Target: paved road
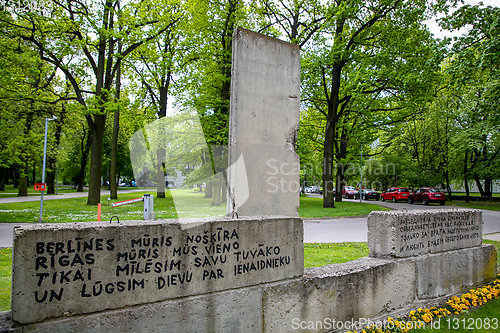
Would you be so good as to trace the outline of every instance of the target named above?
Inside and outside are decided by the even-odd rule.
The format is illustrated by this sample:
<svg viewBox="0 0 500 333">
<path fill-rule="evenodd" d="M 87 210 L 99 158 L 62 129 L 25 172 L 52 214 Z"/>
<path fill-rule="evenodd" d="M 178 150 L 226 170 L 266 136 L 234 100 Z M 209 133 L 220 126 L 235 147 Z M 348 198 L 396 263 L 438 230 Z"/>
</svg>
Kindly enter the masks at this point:
<svg viewBox="0 0 500 333">
<path fill-rule="evenodd" d="M 368 231 L 366 218 L 344 218 L 338 219 L 304 220 L 304 242 L 309 243 L 335 242 L 354 241 L 360 242 L 367 241 L 367 233 Z M 432 204 L 425 206 L 419 203 L 411 204 L 403 202 L 396 202 L 398 203 L 375 201 L 371 200 L 369 201 L 362 201 L 368 203 L 375 204 L 397 210 L 401 210 L 404 208 L 411 210 L 419 209 L 424 210 L 447 209 L 451 209 L 453 206 L 441 206 L 437 204 Z M 500 233 L 500 212 L 487 210 L 482 210 L 483 222 L 483 234 L 491 234 Z M 349 199 L 342 199 L 351 202 L 359 202 L 359 200 Z M 321 197 L 319 195 L 309 194 L 309 196 Z M 496 239 L 497 235 L 492 235 L 490 238 Z"/>
<path fill-rule="evenodd" d="M 343 218 L 341 219 L 316 219 L 304 221 L 304 243 L 310 243 L 347 242 L 345 241 L 362 242 L 367 241 L 367 223 L 366 218 Z M 486 210 L 482 210 L 483 216 L 483 234 L 491 234 L 484 238 L 500 240 L 500 212 Z M 376 204 L 398 210 L 405 208 L 409 210 L 416 209 L 432 210 L 435 209 L 451 209 L 451 206 L 441 206 L 434 204 L 429 205 L 400 203 L 368 201 L 368 203 Z M 17 225 L 24 225 L 21 223 L 0 223 L 0 247 L 12 247 L 12 235 L 13 227 Z M 7 199 L 21 199 L 19 198 L 2 198 L 0 203 Z M 77 193 L 81 196 L 86 196 L 86 193 Z M 358 201 L 360 200 L 343 199 L 347 201 Z M 65 196 L 61 196 L 53 197 L 59 199 Z M 129 190 L 132 191 L 141 191 L 139 190 Z M 31 197 L 27 197 L 26 199 L 31 199 Z M 102 194 L 106 194 L 104 190 Z"/>
</svg>

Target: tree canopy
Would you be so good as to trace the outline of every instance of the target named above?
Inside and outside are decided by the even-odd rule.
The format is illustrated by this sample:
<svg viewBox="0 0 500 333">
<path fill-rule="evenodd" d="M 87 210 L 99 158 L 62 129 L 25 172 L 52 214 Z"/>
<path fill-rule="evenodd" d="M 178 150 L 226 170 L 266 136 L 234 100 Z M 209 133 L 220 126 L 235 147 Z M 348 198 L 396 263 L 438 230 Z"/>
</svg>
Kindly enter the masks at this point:
<svg viewBox="0 0 500 333">
<path fill-rule="evenodd" d="M 172 126 L 181 119 L 197 115 L 206 145 L 196 154 L 185 153 L 177 160 L 178 150 L 194 141 L 184 132 L 172 140 L 169 147 L 144 140 L 150 165 L 147 175 L 140 173 L 143 183 L 158 183 L 158 197 L 164 197 L 166 174 L 181 171 L 188 175 L 186 184 L 198 184 L 208 178 L 213 205 L 220 204 L 221 178 L 217 177 L 227 142 L 228 131 L 232 38 L 235 28 L 240 26 L 299 45 L 302 53 L 301 102 L 301 125 L 296 149 L 301 159 L 301 179 L 304 185 L 324 186 L 323 207 L 334 207 L 344 185 L 384 188 L 391 186 L 442 186 L 451 194 L 453 187 L 468 190 L 473 182 L 482 194 L 491 197 L 493 184 L 500 179 L 500 115 L 500 8 L 464 5 L 458 1 L 396 0 L 340 0 L 318 1 L 290 0 L 233 0 L 87 1 L 65 0 L 40 3 L 36 8 L 4 6 L 0 13 L 0 127 L 0 190 L 8 183 L 14 183 L 21 195 L 26 195 L 29 184 L 41 179 L 41 145 L 44 119 L 56 117 L 49 127 L 47 179 L 53 192 L 55 171 L 60 168 L 62 178 L 82 191 L 84 184 L 89 186 L 88 204 L 98 204 L 102 184 L 108 181 L 114 197 L 120 179 L 131 180 L 139 176 L 134 170 L 130 145 L 136 133 L 148 133 L 152 123 L 163 118 Z M 467 28 L 464 34 L 453 39 L 436 39 L 424 23 L 439 14 L 441 28 L 451 31 Z"/>
</svg>

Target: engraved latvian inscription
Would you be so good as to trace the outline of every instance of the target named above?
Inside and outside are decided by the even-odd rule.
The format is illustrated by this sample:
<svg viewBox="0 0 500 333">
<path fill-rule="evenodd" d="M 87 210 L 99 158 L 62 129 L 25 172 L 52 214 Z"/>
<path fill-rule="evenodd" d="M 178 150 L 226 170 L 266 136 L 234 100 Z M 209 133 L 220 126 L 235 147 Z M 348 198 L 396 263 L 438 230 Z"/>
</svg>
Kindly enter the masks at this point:
<svg viewBox="0 0 500 333">
<path fill-rule="evenodd" d="M 301 244 L 302 236 L 302 226 L 298 218 L 272 221 L 279 226 L 292 225 L 293 237 L 299 242 L 287 242 L 285 238 L 269 232 L 265 227 L 277 228 L 270 223 L 262 225 L 255 222 L 243 222 L 244 228 L 233 222 L 221 223 L 207 223 L 182 230 L 179 224 L 125 226 L 121 228 L 109 228 L 55 231 L 44 230 L 26 233 L 26 239 L 20 238 L 16 244 L 24 249 L 16 256 L 13 307 L 13 315 L 17 321 L 26 322 L 26 317 L 35 317 L 31 322 L 68 313 L 82 313 L 220 290 L 302 275 L 303 259 L 302 249 L 294 243 Z"/>
</svg>

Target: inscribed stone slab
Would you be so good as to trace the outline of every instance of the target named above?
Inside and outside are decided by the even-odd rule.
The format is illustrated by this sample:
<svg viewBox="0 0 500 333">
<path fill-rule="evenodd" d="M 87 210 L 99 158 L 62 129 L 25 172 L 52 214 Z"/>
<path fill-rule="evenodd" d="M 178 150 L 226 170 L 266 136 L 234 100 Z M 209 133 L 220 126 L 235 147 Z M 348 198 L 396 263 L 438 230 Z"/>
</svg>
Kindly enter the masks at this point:
<svg viewBox="0 0 500 333">
<path fill-rule="evenodd" d="M 233 48 L 230 111 L 229 146 L 228 197 L 227 212 L 229 216 L 273 215 L 298 216 L 299 196 L 299 178 L 300 168 L 298 155 L 294 151 L 298 131 L 300 107 L 300 52 L 298 46 L 243 29 L 238 27 L 233 38 Z"/>
<path fill-rule="evenodd" d="M 40 224 L 16 228 L 14 232 L 13 281 L 12 288 L 12 319 L 23 324 L 41 321 L 47 318 L 88 313 L 192 295 L 196 295 L 301 276 L 303 272 L 303 227 L 301 218 L 279 217 L 263 217 L 259 218 L 221 219 L 196 219 L 177 221 L 167 220 L 151 222 L 133 221 L 116 224 L 104 223 Z"/>
<path fill-rule="evenodd" d="M 436 253 L 478 246 L 482 245 L 482 216 L 480 210 L 440 210 L 431 211 L 415 210 L 404 212 L 371 212 L 368 218 L 368 244 L 370 248 L 370 255 L 376 257 L 407 257 L 430 253 Z"/>
</svg>

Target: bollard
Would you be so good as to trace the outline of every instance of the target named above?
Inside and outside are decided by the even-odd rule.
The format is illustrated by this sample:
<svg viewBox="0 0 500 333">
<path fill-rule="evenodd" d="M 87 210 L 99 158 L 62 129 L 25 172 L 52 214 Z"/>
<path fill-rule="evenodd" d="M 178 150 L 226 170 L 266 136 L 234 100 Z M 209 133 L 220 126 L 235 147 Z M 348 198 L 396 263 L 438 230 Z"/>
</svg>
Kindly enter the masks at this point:
<svg viewBox="0 0 500 333">
<path fill-rule="evenodd" d="M 153 208 L 154 196 L 153 196 L 149 194 L 145 194 L 143 198 L 144 204 L 144 220 L 147 220 L 154 219 L 154 213 Z"/>
<path fill-rule="evenodd" d="M 99 221 L 100 223 L 101 219 L 101 203 L 98 203 L 98 212 L 97 221 Z"/>
</svg>

